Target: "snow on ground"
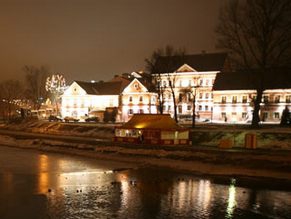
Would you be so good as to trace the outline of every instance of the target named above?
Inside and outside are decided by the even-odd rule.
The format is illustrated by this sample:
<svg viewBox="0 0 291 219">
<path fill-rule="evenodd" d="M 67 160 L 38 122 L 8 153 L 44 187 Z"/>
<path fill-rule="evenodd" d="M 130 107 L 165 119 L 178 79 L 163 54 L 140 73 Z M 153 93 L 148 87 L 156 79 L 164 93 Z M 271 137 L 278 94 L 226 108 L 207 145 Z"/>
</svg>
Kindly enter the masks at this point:
<svg viewBox="0 0 291 219">
<path fill-rule="evenodd" d="M 151 149 L 144 147 L 132 148 L 134 147 L 110 146 L 94 145 L 64 142 L 62 141 L 38 139 L 28 140 L 17 140 L 11 137 L 4 136 L 0 136 L 0 144 L 5 146 L 16 147 L 31 149 L 36 149 L 44 151 L 71 154 L 89 157 L 98 159 L 111 160 L 135 163 L 144 166 L 155 166 L 200 174 L 239 176 L 265 177 L 291 180 L 291 152 L 286 154 L 258 153 L 252 153 L 252 151 L 237 153 L 223 151 L 205 151 L 201 150 L 195 151 L 190 151 L 181 149 L 181 151 L 178 150 Z"/>
</svg>

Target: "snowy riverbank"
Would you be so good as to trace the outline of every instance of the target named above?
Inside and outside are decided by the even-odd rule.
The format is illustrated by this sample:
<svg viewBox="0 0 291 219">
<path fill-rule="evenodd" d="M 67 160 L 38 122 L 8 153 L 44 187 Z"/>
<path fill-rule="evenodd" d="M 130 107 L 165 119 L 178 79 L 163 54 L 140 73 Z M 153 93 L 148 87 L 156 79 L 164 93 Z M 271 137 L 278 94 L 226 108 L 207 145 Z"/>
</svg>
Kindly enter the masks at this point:
<svg viewBox="0 0 291 219">
<path fill-rule="evenodd" d="M 291 150 L 291 127 L 281 127 L 277 125 L 265 125 L 260 129 L 254 130 L 245 125 L 237 125 L 210 124 L 206 125 L 198 125 L 195 129 L 191 130 L 190 138 L 193 146 L 197 146 L 218 147 L 221 141 L 226 139 L 230 141 L 233 147 L 238 148 L 243 148 L 244 146 L 246 134 L 252 133 L 256 136 L 257 148 L 264 149 L 276 149 Z M 114 136 L 114 127 L 121 124 L 110 124 L 97 123 L 73 123 L 51 122 L 40 120 L 30 120 L 24 122 L 8 124 L 2 124 L 1 128 L 6 130 L 21 131 L 32 133 L 50 134 L 64 136 L 76 136 L 100 139 L 111 140 Z"/>
<path fill-rule="evenodd" d="M 29 149 L 34 149 L 44 151 L 70 154 L 83 156 L 92 158 L 136 163 L 141 166 L 154 166 L 189 172 L 197 174 L 239 177 L 264 177 L 291 181 L 291 151 L 274 150 L 270 151 L 262 150 L 238 150 L 208 149 L 188 147 L 164 147 L 160 149 L 140 146 L 135 148 L 133 144 L 127 147 L 115 145 L 113 146 L 108 145 L 106 146 L 99 145 L 74 143 L 62 141 L 39 139 L 16 139 L 12 137 L 4 136 L 0 136 L 0 144 L 4 146 L 15 147 Z"/>
</svg>

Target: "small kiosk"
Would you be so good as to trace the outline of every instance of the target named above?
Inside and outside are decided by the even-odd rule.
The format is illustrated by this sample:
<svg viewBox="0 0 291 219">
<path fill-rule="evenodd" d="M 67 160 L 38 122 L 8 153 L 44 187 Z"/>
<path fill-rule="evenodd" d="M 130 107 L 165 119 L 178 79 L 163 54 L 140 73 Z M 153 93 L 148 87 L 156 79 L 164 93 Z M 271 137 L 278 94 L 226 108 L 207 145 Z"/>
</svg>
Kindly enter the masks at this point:
<svg viewBox="0 0 291 219">
<path fill-rule="evenodd" d="M 140 143 L 162 145 L 185 145 L 189 144 L 189 129 L 179 126 L 175 121 L 169 114 L 134 114 L 132 118 L 126 123 L 120 127 L 115 127 L 115 135 L 114 140 L 118 142 L 123 142 Z"/>
</svg>

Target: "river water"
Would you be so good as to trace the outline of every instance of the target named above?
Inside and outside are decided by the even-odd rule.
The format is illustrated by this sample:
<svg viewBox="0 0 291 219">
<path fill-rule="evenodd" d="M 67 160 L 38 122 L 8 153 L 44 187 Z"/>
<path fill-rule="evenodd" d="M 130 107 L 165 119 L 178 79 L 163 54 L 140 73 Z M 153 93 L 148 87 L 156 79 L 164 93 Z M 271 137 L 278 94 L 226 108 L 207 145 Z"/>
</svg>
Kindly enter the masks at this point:
<svg viewBox="0 0 291 219">
<path fill-rule="evenodd" d="M 162 218 L 213 218 L 217 219 L 222 218 L 291 218 L 291 192 L 280 190 L 262 189 L 258 186 L 254 187 L 238 187 L 238 179 L 229 179 L 223 184 L 215 183 L 215 180 L 191 175 L 158 169 L 140 168 L 130 164 L 106 161 L 100 161 L 74 156 L 10 148 L 0 147 L 0 219 L 21 218 L 62 218 L 66 219 L 73 218 L 106 218 L 147 219 Z"/>
</svg>

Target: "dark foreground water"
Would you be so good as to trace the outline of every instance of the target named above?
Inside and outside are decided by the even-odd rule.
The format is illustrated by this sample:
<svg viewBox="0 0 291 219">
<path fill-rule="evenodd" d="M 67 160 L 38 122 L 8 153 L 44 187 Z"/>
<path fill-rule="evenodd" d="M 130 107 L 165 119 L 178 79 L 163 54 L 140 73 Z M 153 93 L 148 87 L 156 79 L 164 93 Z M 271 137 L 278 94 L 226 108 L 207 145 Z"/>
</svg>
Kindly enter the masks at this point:
<svg viewBox="0 0 291 219">
<path fill-rule="evenodd" d="M 99 161 L 77 157 L 48 153 L 42 153 L 33 151 L 0 147 L 0 219 L 13 218 L 62 218 L 66 219 L 73 218 L 124 218 L 129 219 L 136 218 L 140 219 L 145 218 L 153 219 L 158 218 L 218 218 L 291 218 L 291 192 L 263 189 L 253 188 L 237 187 L 238 180 L 232 179 L 227 180 L 228 184 L 217 184 L 212 180 L 201 177 L 176 173 L 169 171 L 144 168 L 138 169 L 128 164 L 112 162 Z"/>
</svg>

